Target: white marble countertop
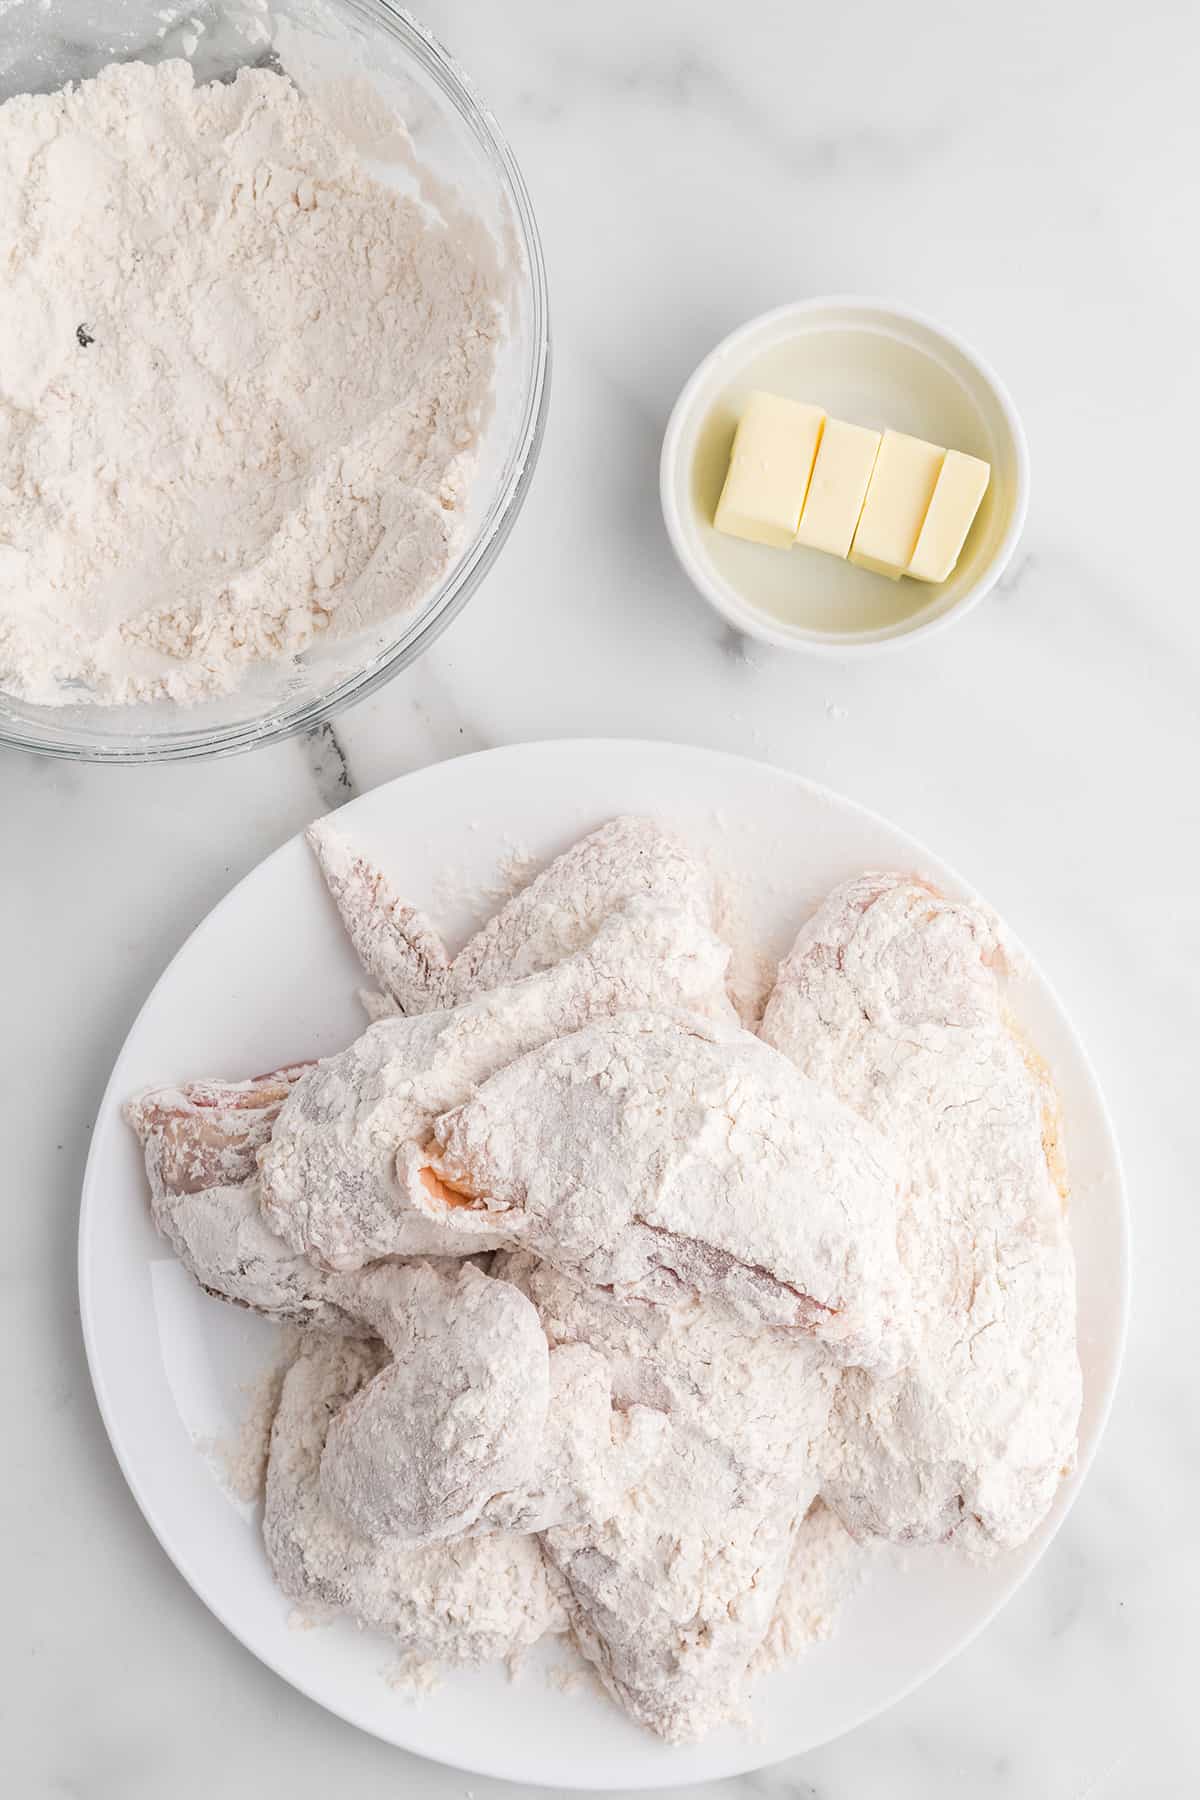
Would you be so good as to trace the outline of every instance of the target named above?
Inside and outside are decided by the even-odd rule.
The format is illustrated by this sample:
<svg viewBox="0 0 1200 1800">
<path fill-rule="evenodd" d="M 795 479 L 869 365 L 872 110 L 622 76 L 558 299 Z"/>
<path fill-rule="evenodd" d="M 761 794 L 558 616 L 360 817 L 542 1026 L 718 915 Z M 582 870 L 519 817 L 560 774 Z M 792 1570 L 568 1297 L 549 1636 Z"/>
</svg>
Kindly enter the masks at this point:
<svg viewBox="0 0 1200 1800">
<path fill-rule="evenodd" d="M 16 1799 L 191 1800 L 270 1794 L 494 1798 L 517 1790 L 416 1761 L 327 1716 L 260 1666 L 209 1615 L 164 1558 L 123 1486 L 94 1407 L 80 1342 L 73 1264 L 78 1195 L 93 1113 L 120 1041 L 163 963 L 228 885 L 321 810 L 400 772 L 480 746 L 567 734 L 653 736 L 720 746 L 802 771 L 891 816 L 962 868 L 1033 947 L 1076 1017 L 1115 1110 L 1134 1205 L 1135 1313 L 1123 1384 L 1094 1472 L 1063 1531 L 1023 1592 L 964 1656 L 891 1713 L 814 1755 L 704 1792 L 837 1800 L 1102 1800 L 1193 1793 L 1200 1753 L 1195 1637 L 1200 1598 L 1194 1281 L 1200 1257 L 1195 1079 L 1200 1021 L 1200 620 L 1191 550 L 1200 392 L 1200 260 L 1195 247 L 1200 14 L 1178 7 L 1075 0 L 984 9 L 925 1 L 847 0 L 835 7 L 616 0 L 602 8 L 428 0 L 425 14 L 487 92 L 523 163 L 541 219 L 551 274 L 557 359 L 548 438 L 529 504 L 486 587 L 426 659 L 315 738 L 220 764 L 122 771 L 0 756 L 5 1017 L 0 1092 L 7 1165 L 1 1333 L 12 1422 L 0 1510 L 7 1565 L 0 1699 L 0 1790 Z M 695 597 L 673 563 L 658 514 L 655 457 L 670 402 L 697 358 L 740 319 L 786 299 L 835 290 L 895 296 L 947 321 L 992 360 L 1018 399 L 1031 440 L 1035 489 L 1026 538 L 1005 584 L 971 619 L 924 647 L 864 664 L 813 662 L 740 643 Z"/>
</svg>

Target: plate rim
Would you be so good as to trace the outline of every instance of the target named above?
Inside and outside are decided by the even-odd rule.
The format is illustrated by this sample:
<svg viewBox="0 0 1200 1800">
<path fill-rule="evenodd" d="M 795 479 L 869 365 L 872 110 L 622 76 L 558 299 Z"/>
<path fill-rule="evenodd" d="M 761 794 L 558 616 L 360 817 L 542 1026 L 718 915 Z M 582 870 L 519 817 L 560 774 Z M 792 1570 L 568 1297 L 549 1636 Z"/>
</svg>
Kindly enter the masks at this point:
<svg viewBox="0 0 1200 1800">
<path fill-rule="evenodd" d="M 76 1267 L 81 1330 L 89 1376 L 104 1429 L 125 1483 L 154 1538 L 194 1595 L 242 1647 L 279 1678 L 333 1716 L 410 1755 L 471 1774 L 570 1791 L 625 1791 L 591 1781 L 496 1773 L 494 1764 L 474 1760 L 466 1746 L 455 1746 L 453 1762 L 412 1747 L 318 1691 L 318 1684 L 281 1667 L 268 1650 L 252 1642 L 192 1568 L 188 1552 L 158 1520 L 128 1458 L 107 1385 L 97 1342 L 87 1258 L 100 1206 L 96 1198 L 104 1133 L 94 1128 L 81 1186 Z M 939 1656 L 893 1692 L 883 1705 L 870 1704 L 834 1734 L 793 1753 L 799 1754 L 837 1740 L 888 1711 L 936 1675 L 980 1636 L 1038 1566 L 1078 1499 L 1109 1422 L 1127 1347 L 1131 1285 L 1131 1220 L 1124 1164 L 1111 1110 L 1091 1058 L 1059 993 L 1021 939 L 1006 926 L 1009 940 L 1019 949 L 1026 971 L 1044 991 L 1066 1027 L 1104 1128 L 1116 1195 L 1117 1240 L 1120 1262 L 1113 1293 L 1117 1313 L 1111 1341 L 1111 1369 L 1087 1445 L 1079 1448 L 1068 1492 L 1045 1523 L 1029 1563 L 1015 1584 L 982 1609 L 979 1618 Z M 963 893 L 987 902 L 957 868 L 903 826 L 825 784 L 774 763 L 707 746 L 640 738 L 580 737 L 525 740 L 442 759 L 383 782 L 334 809 L 339 818 L 363 802 L 433 777 L 448 766 L 551 753 L 556 756 L 647 753 L 728 766 L 782 780 L 819 801 L 858 816 L 873 825 L 903 835 L 920 855 L 947 872 Z M 245 886 L 305 837 L 303 827 L 245 872 L 200 919 L 162 967 L 122 1038 L 96 1111 L 95 1127 L 123 1097 L 116 1092 L 125 1050 L 176 965 Z M 648 1789 L 670 1789 L 696 1777 L 664 1767 L 640 1774 L 639 1784 Z M 744 1774 L 769 1765 L 755 1759 L 751 1756 L 739 1769 Z"/>
</svg>

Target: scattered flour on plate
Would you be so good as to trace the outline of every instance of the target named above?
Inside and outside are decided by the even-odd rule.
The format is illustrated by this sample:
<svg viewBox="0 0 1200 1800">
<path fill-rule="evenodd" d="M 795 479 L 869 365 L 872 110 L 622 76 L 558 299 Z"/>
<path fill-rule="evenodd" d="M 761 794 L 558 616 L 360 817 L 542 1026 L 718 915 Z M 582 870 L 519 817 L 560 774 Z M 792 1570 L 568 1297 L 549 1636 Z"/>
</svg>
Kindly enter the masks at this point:
<svg viewBox="0 0 1200 1800">
<path fill-rule="evenodd" d="M 233 1436 L 199 1440 L 198 1447 L 212 1459 L 224 1484 L 236 1498 L 248 1504 L 256 1503 L 264 1494 L 270 1434 L 285 1376 L 298 1354 L 301 1338 L 297 1327 L 282 1327 L 272 1358 L 254 1382 L 244 1385 L 241 1391 L 246 1395 L 246 1410 Z"/>
<path fill-rule="evenodd" d="M 446 1671 L 443 1663 L 409 1651 L 383 1670 L 383 1680 L 396 1692 L 410 1699 L 417 1700 L 436 1692 L 442 1685 Z"/>
<path fill-rule="evenodd" d="M 604 1693 L 603 1686 L 589 1665 L 580 1660 L 575 1662 L 551 1664 L 545 1671 L 546 1683 L 557 1692 L 566 1695 L 586 1693 L 601 1697 Z"/>
<path fill-rule="evenodd" d="M 321 634 L 347 635 L 420 604 L 456 555 L 476 443 L 490 403 L 503 290 L 495 244 L 479 222 L 453 210 L 448 217 L 374 179 L 344 132 L 282 73 L 244 68 L 232 82 L 195 85 L 187 62 L 112 65 L 93 79 L 48 95 L 19 95 L 0 107 L 0 597 L 0 688 L 34 703 L 196 701 L 234 690 L 251 662 L 300 654 Z"/>
</svg>

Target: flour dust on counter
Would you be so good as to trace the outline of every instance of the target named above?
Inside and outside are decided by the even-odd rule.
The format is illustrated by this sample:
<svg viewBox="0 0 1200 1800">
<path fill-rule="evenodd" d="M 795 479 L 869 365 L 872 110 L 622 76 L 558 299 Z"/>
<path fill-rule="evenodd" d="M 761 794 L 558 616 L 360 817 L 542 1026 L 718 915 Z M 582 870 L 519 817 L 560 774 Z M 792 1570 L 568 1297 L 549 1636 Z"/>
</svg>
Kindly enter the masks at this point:
<svg viewBox="0 0 1200 1800">
<path fill-rule="evenodd" d="M 490 400 L 500 317 L 496 247 L 481 224 L 462 215 L 445 218 L 375 178 L 337 124 L 282 73 L 244 68 L 232 82 L 196 85 L 188 63 L 112 65 L 92 79 L 47 95 L 18 95 L 0 108 L 0 527 L 0 688 L 33 703 L 195 701 L 234 690 L 251 662 L 299 654 L 321 633 L 344 635 L 418 605 L 454 557 L 480 429 Z"/>
</svg>

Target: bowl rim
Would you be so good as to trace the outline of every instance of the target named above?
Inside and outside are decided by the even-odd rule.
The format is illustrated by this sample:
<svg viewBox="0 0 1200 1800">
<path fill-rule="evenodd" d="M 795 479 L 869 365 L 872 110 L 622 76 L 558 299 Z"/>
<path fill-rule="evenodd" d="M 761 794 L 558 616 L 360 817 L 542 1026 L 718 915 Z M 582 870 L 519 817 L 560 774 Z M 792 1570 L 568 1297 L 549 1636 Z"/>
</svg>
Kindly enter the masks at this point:
<svg viewBox="0 0 1200 1800">
<path fill-rule="evenodd" d="M 186 708 L 178 709 L 179 726 L 158 736 L 134 729 L 93 742 L 69 737 L 73 707 L 46 708 L 45 730 L 63 734 L 48 738 L 4 709 L 12 700 L 0 691 L 0 747 L 76 762 L 140 766 L 160 762 L 214 760 L 285 740 L 319 725 L 380 688 L 427 650 L 464 608 L 496 560 L 527 497 L 545 435 L 553 362 L 547 273 L 543 245 L 528 187 L 516 158 L 493 113 L 459 63 L 433 33 L 393 0 L 342 0 L 349 11 L 377 19 L 383 29 L 394 33 L 440 90 L 486 154 L 501 181 L 511 212 L 528 292 L 531 348 L 523 407 L 503 477 L 464 554 L 415 618 L 365 665 L 322 694 L 266 714 L 216 726 L 188 728 Z"/>
<path fill-rule="evenodd" d="M 961 336 L 920 310 L 887 298 L 858 294 L 830 294 L 785 303 L 746 320 L 721 339 L 693 370 L 673 406 L 664 434 L 660 459 L 660 501 L 666 528 L 676 558 L 698 592 L 736 630 L 781 649 L 827 658 L 855 658 L 892 653 L 939 633 L 971 611 L 998 582 L 1010 562 L 1023 531 L 1029 505 L 1030 461 L 1027 437 L 1010 393 L 988 361 Z M 688 430 L 693 403 L 716 365 L 733 354 L 752 335 L 783 321 L 837 309 L 859 317 L 865 327 L 871 315 L 883 315 L 920 330 L 946 346 L 971 367 L 994 398 L 1012 445 L 1015 467 L 1013 500 L 1004 533 L 985 569 L 954 603 L 937 615 L 883 635 L 851 634 L 841 637 L 819 632 L 785 630 L 741 595 L 695 554 L 685 531 L 674 487 L 680 462 L 689 453 L 698 422 Z"/>
</svg>

